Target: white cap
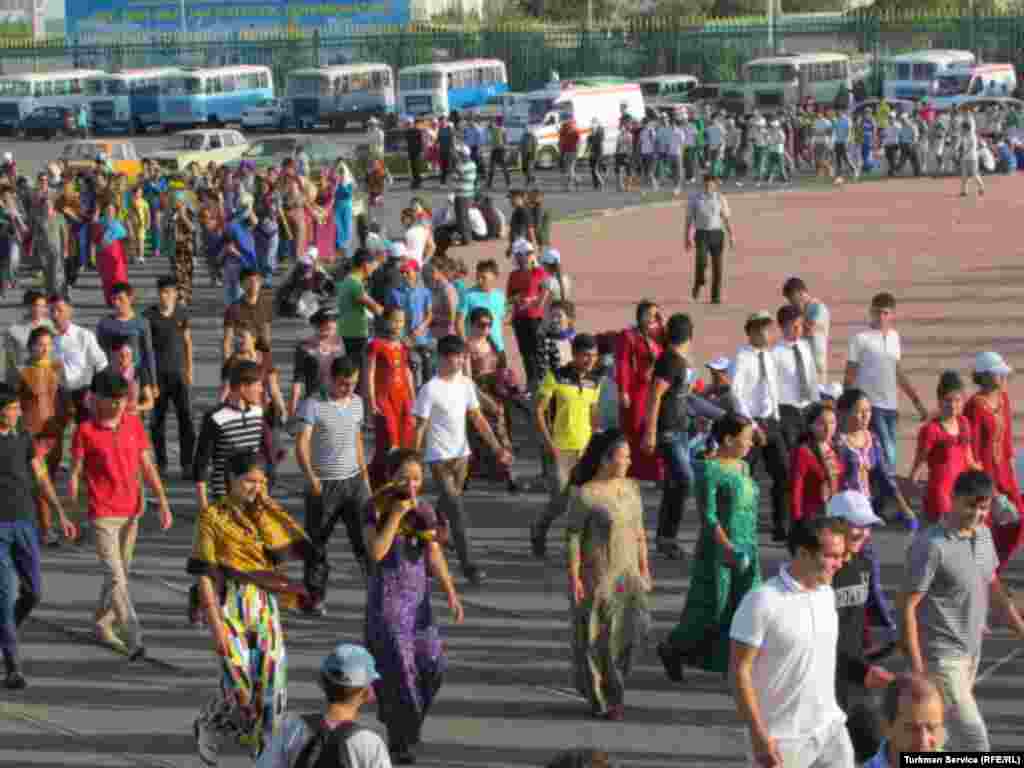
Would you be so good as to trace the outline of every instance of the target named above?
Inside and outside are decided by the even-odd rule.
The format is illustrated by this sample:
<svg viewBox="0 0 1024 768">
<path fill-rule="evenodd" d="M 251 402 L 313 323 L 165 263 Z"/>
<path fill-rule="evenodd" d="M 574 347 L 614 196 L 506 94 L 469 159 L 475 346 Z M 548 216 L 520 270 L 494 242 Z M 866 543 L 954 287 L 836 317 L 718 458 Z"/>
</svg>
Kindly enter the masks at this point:
<svg viewBox="0 0 1024 768">
<path fill-rule="evenodd" d="M 307 261 L 311 263 L 316 260 L 319 256 L 319 249 L 315 246 L 308 246 L 306 253 L 306 257 Z"/>
<path fill-rule="evenodd" d="M 560 253 L 557 249 L 551 248 L 547 248 L 544 253 L 541 259 L 541 263 L 550 265 L 561 264 L 561 259 Z"/>
<path fill-rule="evenodd" d="M 974 367 L 974 372 L 979 374 L 990 373 L 998 375 L 1009 375 L 1014 371 L 999 353 L 992 351 L 984 351 L 977 354 L 975 358 Z"/>
<path fill-rule="evenodd" d="M 5 163 L 9 163 L 13 162 L 13 154 L 9 151 L 3 153 L 3 160 Z"/>
<path fill-rule="evenodd" d="M 706 364 L 706 367 L 714 371 L 724 372 L 730 368 L 731 362 L 729 358 L 725 357 L 719 357 L 712 360 Z"/>
<path fill-rule="evenodd" d="M 826 517 L 840 519 L 855 527 L 868 527 L 876 525 L 884 525 L 884 521 L 874 513 L 870 501 L 866 495 L 857 491 L 847 491 L 834 495 L 829 501 L 826 508 Z"/>
<path fill-rule="evenodd" d="M 513 243 L 511 247 L 511 251 L 514 256 L 524 256 L 534 252 L 535 248 L 531 242 L 523 238 L 518 238 Z"/>
</svg>

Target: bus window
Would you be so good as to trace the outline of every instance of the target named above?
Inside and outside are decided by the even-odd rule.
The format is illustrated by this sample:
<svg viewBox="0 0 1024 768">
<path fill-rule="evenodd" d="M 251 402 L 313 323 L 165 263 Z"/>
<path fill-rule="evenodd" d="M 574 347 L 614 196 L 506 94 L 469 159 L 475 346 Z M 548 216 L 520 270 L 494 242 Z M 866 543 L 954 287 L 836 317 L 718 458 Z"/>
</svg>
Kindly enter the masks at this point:
<svg viewBox="0 0 1024 768">
<path fill-rule="evenodd" d="M 983 79 L 979 77 L 975 77 L 970 84 L 969 95 L 978 95 L 982 93 L 984 85 Z"/>
<path fill-rule="evenodd" d="M 350 91 L 350 79 L 347 75 L 340 78 L 340 94 L 347 95 Z"/>
<path fill-rule="evenodd" d="M 220 92 L 230 93 L 239 89 L 239 75 L 229 74 L 220 78 L 221 84 Z"/>
<path fill-rule="evenodd" d="M 380 90 L 381 86 L 381 72 L 375 71 L 370 74 L 371 86 L 373 90 Z"/>
<path fill-rule="evenodd" d="M 911 63 L 898 63 L 896 66 L 896 75 L 895 79 L 908 81 L 912 79 L 912 74 L 913 68 Z"/>
<path fill-rule="evenodd" d="M 382 82 L 384 87 L 390 87 L 392 83 L 391 80 L 391 74 L 390 70 L 386 69 L 382 71 Z"/>
<path fill-rule="evenodd" d="M 220 149 L 223 147 L 222 137 L 218 134 L 214 134 L 210 136 L 209 150 Z"/>
<path fill-rule="evenodd" d="M 919 81 L 930 82 L 934 77 L 936 73 L 936 65 L 933 63 L 926 63 L 918 63 L 914 64 L 912 69 L 913 73 L 913 81 Z"/>
</svg>

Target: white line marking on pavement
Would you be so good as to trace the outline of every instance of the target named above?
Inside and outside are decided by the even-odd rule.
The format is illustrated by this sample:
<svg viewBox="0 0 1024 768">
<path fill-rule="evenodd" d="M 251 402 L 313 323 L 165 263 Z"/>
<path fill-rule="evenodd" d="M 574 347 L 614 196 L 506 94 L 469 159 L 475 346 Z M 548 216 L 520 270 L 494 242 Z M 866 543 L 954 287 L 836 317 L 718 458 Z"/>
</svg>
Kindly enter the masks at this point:
<svg viewBox="0 0 1024 768">
<path fill-rule="evenodd" d="M 996 672 L 999 668 L 1008 663 L 1024 651 L 1023 647 L 1017 647 L 995 662 L 987 669 L 978 675 L 976 679 L 976 683 L 982 682 Z"/>
</svg>

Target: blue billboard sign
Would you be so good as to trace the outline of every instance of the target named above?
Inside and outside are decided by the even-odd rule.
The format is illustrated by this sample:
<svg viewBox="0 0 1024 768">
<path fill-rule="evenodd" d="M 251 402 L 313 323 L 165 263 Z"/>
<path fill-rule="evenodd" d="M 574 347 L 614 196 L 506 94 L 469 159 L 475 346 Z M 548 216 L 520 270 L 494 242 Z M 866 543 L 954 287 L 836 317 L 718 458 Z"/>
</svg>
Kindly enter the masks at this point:
<svg viewBox="0 0 1024 768">
<path fill-rule="evenodd" d="M 327 30 L 335 26 L 408 24 L 410 19 L 410 0 L 239 0 L 232 2 L 212 2 L 201 0 L 184 0 L 185 24 L 180 19 L 181 3 L 177 0 L 66 0 L 66 28 L 68 34 L 106 35 L 124 33 L 198 32 L 224 34 L 290 26 Z"/>
</svg>

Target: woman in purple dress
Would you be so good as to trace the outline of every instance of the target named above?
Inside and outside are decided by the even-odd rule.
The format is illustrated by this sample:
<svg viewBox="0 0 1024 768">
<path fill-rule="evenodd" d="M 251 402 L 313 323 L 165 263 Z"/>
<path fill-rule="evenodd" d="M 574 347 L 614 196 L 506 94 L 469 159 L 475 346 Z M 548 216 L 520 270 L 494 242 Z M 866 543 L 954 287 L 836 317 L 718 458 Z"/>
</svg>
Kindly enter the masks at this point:
<svg viewBox="0 0 1024 768">
<path fill-rule="evenodd" d="M 411 747 L 419 743 L 422 723 L 440 687 L 445 666 L 441 640 L 432 615 L 429 574 L 441 582 L 457 624 L 463 620 L 463 608 L 451 578 L 440 543 L 447 532 L 432 508 L 418 497 L 423 481 L 423 468 L 418 453 L 402 450 L 391 453 L 388 462 L 388 482 L 376 492 L 369 506 L 365 535 L 369 556 L 374 565 L 369 575 L 366 624 L 366 645 L 375 658 L 381 678 L 375 685 L 379 717 L 387 729 L 392 762 L 396 764 L 414 763 Z"/>
</svg>

